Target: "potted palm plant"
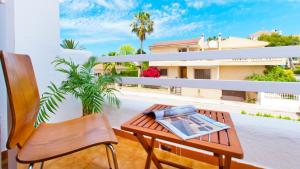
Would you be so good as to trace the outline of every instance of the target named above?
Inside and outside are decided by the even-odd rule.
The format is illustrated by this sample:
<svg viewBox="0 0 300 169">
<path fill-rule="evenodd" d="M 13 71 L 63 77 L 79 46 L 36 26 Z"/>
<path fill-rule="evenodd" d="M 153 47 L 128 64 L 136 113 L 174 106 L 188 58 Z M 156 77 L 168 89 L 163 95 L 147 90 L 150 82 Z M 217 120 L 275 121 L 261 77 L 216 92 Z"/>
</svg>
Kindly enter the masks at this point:
<svg viewBox="0 0 300 169">
<path fill-rule="evenodd" d="M 59 85 L 55 85 L 52 81 L 48 87 L 48 91 L 44 92 L 40 100 L 40 109 L 38 114 L 37 119 L 36 125 L 49 119 L 49 113 L 55 113 L 59 106 L 58 102 L 59 103 L 65 99 L 65 95 L 70 94 L 81 100 L 83 111 L 83 116 L 94 113 L 100 113 L 102 110 L 103 104 L 106 100 L 112 105 L 119 107 L 120 101 L 115 94 L 118 90 L 113 87 L 113 84 L 120 81 L 120 77 L 113 73 L 104 73 L 99 75 L 95 75 L 93 71 L 93 67 L 98 64 L 95 57 L 91 57 L 87 62 L 81 65 L 75 64 L 72 60 L 68 60 L 63 58 L 57 57 L 52 63 L 56 70 L 66 75 L 66 79 L 62 81 Z"/>
</svg>

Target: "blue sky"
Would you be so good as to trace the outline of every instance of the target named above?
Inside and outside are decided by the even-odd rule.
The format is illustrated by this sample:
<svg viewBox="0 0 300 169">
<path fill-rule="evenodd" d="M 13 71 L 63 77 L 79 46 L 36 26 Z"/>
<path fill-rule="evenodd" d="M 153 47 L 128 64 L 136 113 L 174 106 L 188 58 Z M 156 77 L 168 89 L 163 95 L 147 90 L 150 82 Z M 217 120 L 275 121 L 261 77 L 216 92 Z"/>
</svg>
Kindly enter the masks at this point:
<svg viewBox="0 0 300 169">
<path fill-rule="evenodd" d="M 130 24 L 132 22 L 134 13 L 143 10 L 151 14 L 155 24 L 154 31 L 145 41 L 145 50 L 148 51 L 148 46 L 154 43 L 161 41 L 180 39 L 186 39 L 198 37 L 203 33 L 207 37 L 217 35 L 220 31 L 224 37 L 233 36 L 245 37 L 254 32 L 260 30 L 271 30 L 275 28 L 281 30 L 285 34 L 300 34 L 300 0 L 142 0 L 60 0 L 61 39 L 70 38 L 80 41 L 81 44 L 96 55 L 101 55 L 111 51 L 115 51 L 123 44 L 130 44 L 136 48 L 139 48 L 139 41 L 135 34 L 131 33 Z"/>
</svg>

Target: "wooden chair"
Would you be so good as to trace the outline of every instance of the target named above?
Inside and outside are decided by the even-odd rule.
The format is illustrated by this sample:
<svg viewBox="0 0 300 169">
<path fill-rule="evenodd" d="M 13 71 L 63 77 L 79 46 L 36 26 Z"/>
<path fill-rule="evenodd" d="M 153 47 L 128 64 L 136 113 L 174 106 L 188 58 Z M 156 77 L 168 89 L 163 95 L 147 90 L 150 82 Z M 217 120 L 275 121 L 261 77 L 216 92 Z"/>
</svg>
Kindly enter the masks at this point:
<svg viewBox="0 0 300 169">
<path fill-rule="evenodd" d="M 101 114 L 95 114 L 59 123 L 51 124 L 41 123 L 38 128 L 34 128 L 34 123 L 38 114 L 40 100 L 36 81 L 30 57 L 26 55 L 13 54 L 0 51 L 0 56 L 6 83 L 9 101 L 10 112 L 9 115 L 11 123 L 9 135 L 6 148 L 11 149 L 17 146 L 19 150 L 16 158 L 18 162 L 29 164 L 29 168 L 32 169 L 34 164 L 40 162 L 41 164 L 41 169 L 43 166 L 43 162 L 48 160 L 66 155 L 94 146 L 105 143 L 109 166 L 111 168 L 109 150 L 110 150 L 113 158 L 114 166 L 117 169 L 118 167 L 115 151 L 112 144 L 117 144 L 117 140 L 109 123 L 105 116 Z"/>
</svg>

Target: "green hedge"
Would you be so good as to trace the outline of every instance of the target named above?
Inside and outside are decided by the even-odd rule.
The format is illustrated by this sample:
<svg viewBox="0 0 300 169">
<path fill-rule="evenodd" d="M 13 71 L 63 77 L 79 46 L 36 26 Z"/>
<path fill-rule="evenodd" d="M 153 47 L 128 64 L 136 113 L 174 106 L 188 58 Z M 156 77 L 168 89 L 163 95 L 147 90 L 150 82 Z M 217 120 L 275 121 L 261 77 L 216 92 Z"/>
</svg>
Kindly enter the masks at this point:
<svg viewBox="0 0 300 169">
<path fill-rule="evenodd" d="M 138 77 L 138 71 L 121 71 L 120 74 L 121 76 L 128 77 Z"/>
<path fill-rule="evenodd" d="M 300 68 L 298 66 L 297 69 L 294 70 L 294 74 L 300 74 Z"/>
</svg>

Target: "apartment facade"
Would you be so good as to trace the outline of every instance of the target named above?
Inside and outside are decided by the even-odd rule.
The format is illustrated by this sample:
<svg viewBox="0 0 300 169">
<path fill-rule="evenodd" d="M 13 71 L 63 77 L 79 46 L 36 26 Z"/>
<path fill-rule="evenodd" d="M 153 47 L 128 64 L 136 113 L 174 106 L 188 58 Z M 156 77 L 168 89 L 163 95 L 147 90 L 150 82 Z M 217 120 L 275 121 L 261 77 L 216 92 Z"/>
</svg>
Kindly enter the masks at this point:
<svg viewBox="0 0 300 169">
<path fill-rule="evenodd" d="M 200 79 L 230 80 L 245 80 L 246 77 L 253 74 L 253 73 L 262 74 L 266 65 L 286 65 L 286 59 L 238 59 L 216 60 L 183 61 L 152 61 L 148 64 L 159 68 L 161 72 L 161 78 L 177 78 Z M 192 52 L 199 52 L 207 50 L 226 50 L 246 48 L 258 48 L 267 46 L 269 42 L 265 42 L 243 38 L 234 37 L 230 37 L 226 39 L 222 39 L 220 36 L 216 39 L 211 41 L 204 41 L 203 35 L 201 38 L 164 42 L 160 42 L 152 45 L 150 48 L 151 53 L 155 54 L 160 53 Z M 255 101 L 259 98 L 256 92 L 234 91 L 225 90 L 205 89 L 181 88 L 179 89 L 169 88 L 169 91 L 180 95 L 216 99 L 230 100 L 241 101 Z"/>
</svg>

